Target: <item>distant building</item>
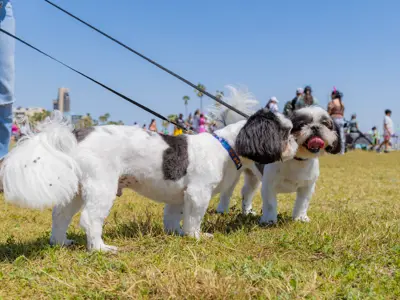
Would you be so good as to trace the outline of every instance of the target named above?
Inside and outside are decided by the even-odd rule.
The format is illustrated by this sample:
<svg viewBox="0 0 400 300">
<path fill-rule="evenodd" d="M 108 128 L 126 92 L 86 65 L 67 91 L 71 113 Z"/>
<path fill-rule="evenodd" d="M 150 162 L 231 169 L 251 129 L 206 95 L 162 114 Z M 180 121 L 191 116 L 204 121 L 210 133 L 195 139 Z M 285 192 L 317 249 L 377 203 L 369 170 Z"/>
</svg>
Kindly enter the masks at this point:
<svg viewBox="0 0 400 300">
<path fill-rule="evenodd" d="M 58 98 L 55 100 L 53 100 L 53 110 L 58 110 L 64 114 L 69 114 L 70 112 L 71 102 L 68 88 L 59 88 L 58 93 Z"/>
<path fill-rule="evenodd" d="M 34 115 L 36 113 L 41 113 L 46 110 L 44 108 L 36 107 L 31 108 L 15 107 L 17 108 L 13 108 L 13 115 L 14 119 L 19 119 L 25 117 L 30 117 Z"/>
</svg>

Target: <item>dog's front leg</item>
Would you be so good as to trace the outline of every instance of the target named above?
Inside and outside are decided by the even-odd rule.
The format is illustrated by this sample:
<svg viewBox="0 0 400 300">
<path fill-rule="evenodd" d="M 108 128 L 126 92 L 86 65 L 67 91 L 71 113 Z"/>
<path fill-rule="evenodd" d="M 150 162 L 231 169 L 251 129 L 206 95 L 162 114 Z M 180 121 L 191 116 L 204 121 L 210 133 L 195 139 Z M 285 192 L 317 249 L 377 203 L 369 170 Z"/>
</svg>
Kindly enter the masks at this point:
<svg viewBox="0 0 400 300">
<path fill-rule="evenodd" d="M 262 224 L 273 224 L 277 223 L 277 194 L 273 185 L 267 184 L 269 183 L 263 182 L 261 191 L 262 197 L 262 216 L 260 220 L 261 225 Z"/>
<path fill-rule="evenodd" d="M 211 192 L 206 188 L 202 186 L 197 186 L 193 188 L 188 187 L 185 192 L 184 199 L 183 222 L 183 228 L 184 234 L 194 238 L 199 239 L 201 234 L 201 224 L 209 203 L 211 196 Z"/>
<path fill-rule="evenodd" d="M 309 186 L 298 188 L 296 198 L 295 205 L 293 211 L 293 218 L 295 221 L 308 222 L 310 221 L 310 219 L 307 215 L 307 212 L 312 195 L 315 189 L 315 183 L 314 183 Z"/>
</svg>

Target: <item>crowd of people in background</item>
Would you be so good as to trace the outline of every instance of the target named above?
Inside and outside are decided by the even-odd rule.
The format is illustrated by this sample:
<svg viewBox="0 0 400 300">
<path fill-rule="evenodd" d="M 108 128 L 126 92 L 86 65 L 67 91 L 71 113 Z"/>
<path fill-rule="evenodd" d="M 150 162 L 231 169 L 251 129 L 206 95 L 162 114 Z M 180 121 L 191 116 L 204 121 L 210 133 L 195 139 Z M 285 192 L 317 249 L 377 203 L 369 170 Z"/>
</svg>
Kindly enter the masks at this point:
<svg viewBox="0 0 400 300">
<path fill-rule="evenodd" d="M 342 140 L 342 145 L 341 154 L 345 153 L 347 145 L 351 145 L 359 138 L 365 136 L 359 128 L 356 114 L 352 114 L 350 120 L 346 121 L 345 116 L 345 106 L 343 102 L 343 93 L 338 90 L 334 87 L 331 93 L 331 98 L 327 106 L 327 111 L 332 118 L 335 124 L 339 129 Z M 174 125 L 172 135 L 176 136 L 186 133 L 191 133 L 193 134 L 207 132 L 213 133 L 216 129 L 216 123 L 209 119 L 198 109 L 192 114 L 191 112 L 185 119 L 182 113 L 176 116 L 172 121 L 179 126 Z M 370 150 L 375 150 L 379 153 L 383 148 L 385 153 L 389 152 L 392 143 L 391 140 L 395 133 L 393 123 L 391 116 L 392 112 L 388 109 L 385 113 L 383 128 L 383 141 L 381 142 L 379 133 L 375 125 L 369 133 L 371 140 Z M 319 101 L 313 94 L 312 88 L 309 85 L 304 88 L 297 88 L 295 97 L 285 103 L 283 110 L 283 114 L 288 117 L 296 110 L 309 106 L 319 105 Z M 171 134 L 168 129 L 169 125 L 168 123 L 159 131 L 157 127 L 156 120 L 152 119 L 148 128 L 144 123 L 143 128 L 152 131 L 161 133 L 167 135 Z M 274 113 L 279 113 L 279 100 L 274 96 L 267 101 L 265 108 Z"/>
<path fill-rule="evenodd" d="M 206 116 L 197 109 L 193 114 L 191 113 L 188 114 L 187 118 L 184 118 L 183 114 L 181 113 L 174 118 L 170 120 L 172 124 L 174 123 L 179 126 L 174 125 L 172 135 L 177 136 L 186 133 L 192 133 L 192 134 L 208 132 L 213 133 L 216 129 L 216 123 L 213 121 L 209 121 Z M 157 124 L 155 119 L 152 119 L 149 126 L 143 124 L 142 128 L 151 131 L 160 133 L 165 135 L 169 135 L 170 133 L 168 129 L 169 127 L 169 123 L 164 124 L 161 130 L 158 129 Z M 137 125 L 137 122 L 134 122 L 134 125 Z"/>
<path fill-rule="evenodd" d="M 335 87 L 331 93 L 331 98 L 326 109 L 339 129 L 342 139 L 342 145 L 341 154 L 345 154 L 347 144 L 354 145 L 357 139 L 365 136 L 360 130 L 358 124 L 356 114 L 352 114 L 349 121 L 345 121 L 345 107 L 342 100 L 343 94 L 338 90 Z M 383 140 L 380 144 L 380 136 L 376 126 L 372 128 L 370 135 L 372 139 L 369 149 L 371 150 L 375 150 L 380 153 L 382 148 L 384 148 L 384 152 L 388 153 L 392 145 L 392 139 L 395 135 L 394 126 L 391 118 L 392 112 L 388 108 L 385 112 L 383 127 Z M 296 90 L 296 96 L 291 100 L 286 103 L 283 109 L 283 114 L 288 116 L 294 111 L 303 107 L 314 105 L 318 105 L 318 101 L 312 94 L 312 90 L 310 86 L 305 86 L 304 91 L 301 87 Z M 276 97 L 271 97 L 266 106 L 266 108 L 273 112 L 277 112 L 279 102 Z"/>
</svg>

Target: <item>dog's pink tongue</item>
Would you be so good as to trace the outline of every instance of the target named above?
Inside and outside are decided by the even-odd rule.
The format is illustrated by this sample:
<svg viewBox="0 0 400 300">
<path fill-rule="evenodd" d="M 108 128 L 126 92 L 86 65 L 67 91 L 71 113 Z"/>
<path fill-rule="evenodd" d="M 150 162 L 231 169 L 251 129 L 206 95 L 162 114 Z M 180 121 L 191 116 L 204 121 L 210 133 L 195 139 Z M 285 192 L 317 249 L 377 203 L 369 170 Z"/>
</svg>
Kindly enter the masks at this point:
<svg viewBox="0 0 400 300">
<path fill-rule="evenodd" d="M 307 146 L 309 147 L 307 148 L 314 149 L 321 149 L 323 148 L 325 143 L 324 142 L 321 138 L 317 137 L 312 137 L 314 138 L 310 139 Z"/>
</svg>

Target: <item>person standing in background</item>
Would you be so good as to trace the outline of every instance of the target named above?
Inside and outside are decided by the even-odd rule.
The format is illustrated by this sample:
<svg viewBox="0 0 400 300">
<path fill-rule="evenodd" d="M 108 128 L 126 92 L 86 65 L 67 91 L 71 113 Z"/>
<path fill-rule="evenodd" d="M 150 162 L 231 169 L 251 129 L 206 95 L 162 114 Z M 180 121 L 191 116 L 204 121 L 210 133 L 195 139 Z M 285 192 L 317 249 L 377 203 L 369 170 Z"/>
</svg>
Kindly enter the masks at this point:
<svg viewBox="0 0 400 300">
<path fill-rule="evenodd" d="M 393 122 L 391 118 L 391 115 L 392 113 L 390 109 L 386 109 L 388 110 L 385 110 L 384 125 L 384 140 L 379 147 L 378 146 L 377 152 L 380 152 L 381 147 L 384 146 L 385 146 L 385 148 L 384 152 L 387 153 L 389 152 L 391 137 L 394 133 L 394 129 Z"/>
<path fill-rule="evenodd" d="M 271 97 L 266 106 L 267 109 L 273 113 L 277 113 L 279 111 L 278 104 L 279 102 L 276 97 Z"/>
<path fill-rule="evenodd" d="M 376 126 L 375 125 L 372 129 L 372 141 L 373 143 L 372 148 L 373 148 L 379 145 L 379 133 Z"/>
<path fill-rule="evenodd" d="M 156 120 L 154 119 L 152 119 L 150 124 L 149 126 L 149 130 L 154 132 L 158 132 L 157 127 Z"/>
<path fill-rule="evenodd" d="M 303 92 L 303 88 L 298 88 L 296 91 L 296 96 L 291 100 L 287 102 L 286 103 L 283 110 L 283 114 L 288 117 L 289 116 L 290 116 L 295 109 L 295 105 L 298 100 L 301 95 L 302 97 Z"/>
<path fill-rule="evenodd" d="M 202 114 L 200 114 L 199 125 L 198 133 L 202 133 L 207 132 L 206 127 L 207 124 L 205 116 Z"/>
<path fill-rule="evenodd" d="M 297 110 L 301 108 L 316 105 L 318 105 L 318 100 L 312 94 L 312 90 L 310 86 L 306 86 L 304 89 L 304 94 L 299 97 L 295 105 L 295 110 Z"/>
<path fill-rule="evenodd" d="M 184 128 L 186 131 L 186 124 L 183 118 L 183 114 L 179 114 L 178 118 L 176 118 L 175 122 L 180 126 L 174 126 L 174 134 L 172 135 L 176 136 L 180 135 L 184 133 L 183 130 Z"/>
<path fill-rule="evenodd" d="M 15 40 L 4 33 L 0 32 L 0 159 L 1 161 L 8 152 L 10 143 L 12 126 L 13 122 L 12 107 L 15 100 L 15 63 L 14 59 L 15 53 Z M 0 0 L 0 28 L 12 34 L 15 34 L 15 19 L 14 19 L 12 6 L 10 0 Z"/>
<path fill-rule="evenodd" d="M 345 125 L 344 118 L 344 112 L 345 108 L 342 102 L 342 100 L 343 94 L 334 88 L 331 95 L 332 100 L 328 103 L 328 106 L 327 110 L 329 114 L 332 118 L 336 125 L 339 129 L 341 142 L 341 150 L 340 154 L 344 155 L 345 151 L 345 144 L 344 123 Z"/>
<path fill-rule="evenodd" d="M 200 111 L 201 110 L 197 109 L 194 114 L 193 119 L 192 127 L 194 132 L 197 133 L 199 132 L 200 120 Z"/>
<path fill-rule="evenodd" d="M 349 122 L 349 132 L 352 142 L 352 144 L 359 135 L 359 131 L 358 124 L 356 117 L 356 114 L 354 114 L 351 116 L 351 120 Z"/>
<path fill-rule="evenodd" d="M 189 113 L 188 117 L 186 121 L 186 124 L 190 130 L 193 130 L 193 120 L 192 113 Z"/>
</svg>

